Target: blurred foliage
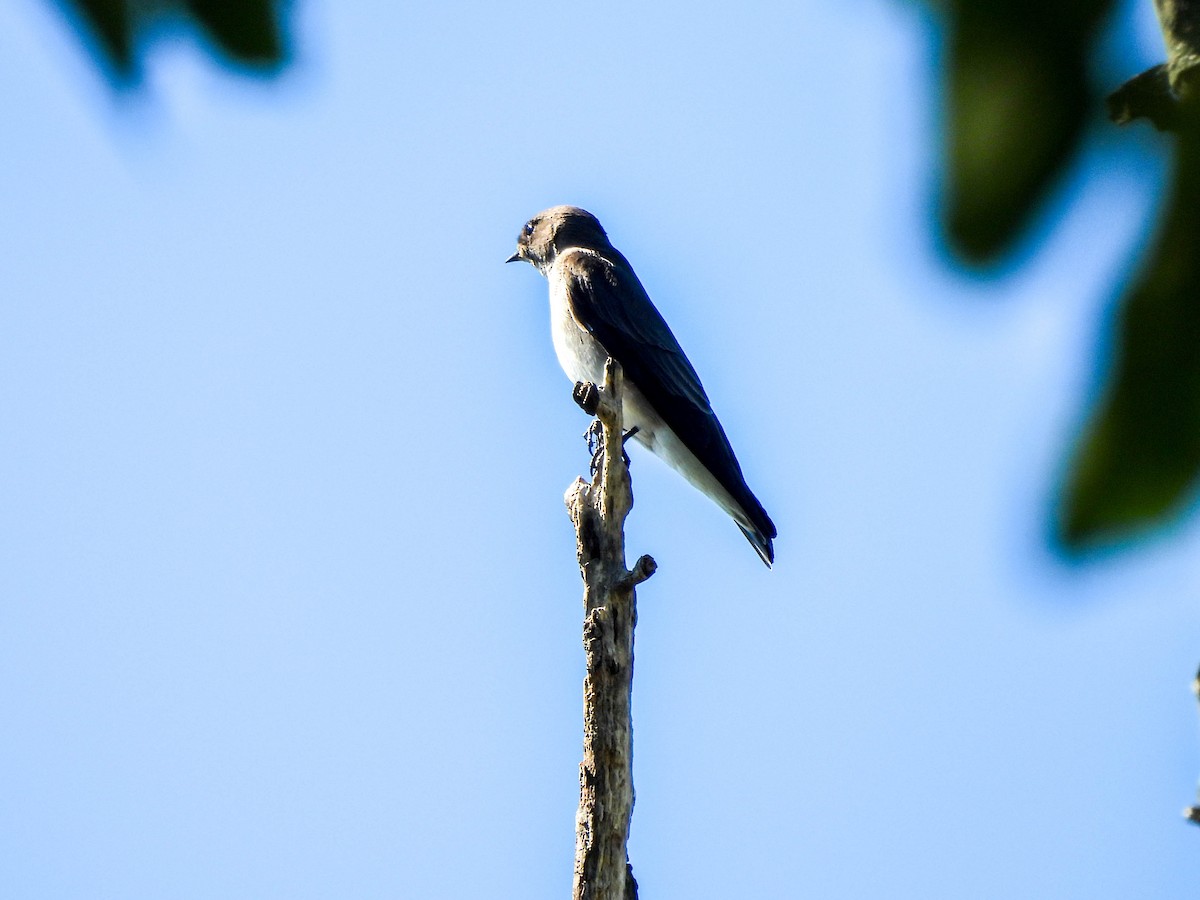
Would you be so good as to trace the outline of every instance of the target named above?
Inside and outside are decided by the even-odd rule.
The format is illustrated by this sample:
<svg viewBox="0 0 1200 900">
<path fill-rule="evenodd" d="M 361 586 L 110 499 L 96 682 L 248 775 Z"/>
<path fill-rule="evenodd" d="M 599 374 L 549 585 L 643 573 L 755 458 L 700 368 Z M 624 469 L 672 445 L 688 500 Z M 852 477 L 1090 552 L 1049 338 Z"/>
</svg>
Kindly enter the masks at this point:
<svg viewBox="0 0 1200 900">
<path fill-rule="evenodd" d="M 952 0 L 944 5 L 948 28 L 947 81 L 947 165 L 945 200 L 946 227 L 954 247 L 972 262 L 991 262 L 1010 247 L 1057 178 L 1072 162 L 1087 124 L 1098 113 L 1100 94 L 1088 81 L 1088 58 L 1099 28 L 1113 4 L 1112 0 Z"/>
<path fill-rule="evenodd" d="M 1149 260 L 1124 301 L 1108 388 L 1079 448 L 1066 490 L 1062 524 L 1063 536 L 1070 546 L 1082 546 L 1121 536 L 1138 527 L 1156 522 L 1185 508 L 1200 468 L 1200 128 L 1197 122 L 1179 133 L 1169 207 Z"/>
<path fill-rule="evenodd" d="M 1200 133 L 1179 99 L 1182 53 L 1191 38 L 1169 39 L 1172 60 L 1130 80 L 1109 99 L 1109 116 L 1120 124 L 1142 116 L 1177 133 L 1169 201 L 1159 234 L 1121 306 L 1105 392 L 1078 445 L 1063 491 L 1058 534 L 1068 552 L 1076 552 L 1136 535 L 1186 509 L 1200 474 Z M 1089 60 L 1114 0 L 928 0 L 945 15 L 947 30 L 947 162 L 944 221 L 952 247 L 971 263 L 990 263 L 1012 248 L 1059 177 L 1071 164 L 1088 127 L 1105 127 L 1100 91 L 1089 79 Z M 1179 34 L 1200 35 L 1194 0 L 1147 0 Z"/>
<path fill-rule="evenodd" d="M 134 82 L 139 74 L 138 59 L 144 36 L 153 24 L 169 18 L 193 20 L 210 39 L 215 49 L 231 63 L 267 71 L 278 69 L 286 61 L 286 49 L 280 25 L 282 0 L 151 0 L 62 0 L 92 32 L 100 51 L 108 62 L 117 82 Z"/>
</svg>

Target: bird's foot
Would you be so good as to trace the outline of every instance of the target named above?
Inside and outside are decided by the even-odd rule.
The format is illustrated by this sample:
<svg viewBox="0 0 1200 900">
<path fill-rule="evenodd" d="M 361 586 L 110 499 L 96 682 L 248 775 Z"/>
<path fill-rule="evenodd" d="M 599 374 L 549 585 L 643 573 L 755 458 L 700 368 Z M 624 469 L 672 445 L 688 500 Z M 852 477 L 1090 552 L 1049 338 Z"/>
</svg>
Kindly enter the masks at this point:
<svg viewBox="0 0 1200 900">
<path fill-rule="evenodd" d="M 590 473 L 593 478 L 599 471 L 603 460 L 603 427 L 598 419 L 593 421 L 584 434 L 589 453 L 591 454 Z M 622 438 L 622 457 L 626 467 L 630 466 L 631 460 L 624 448 L 624 444 L 639 432 L 639 426 L 635 426 L 625 432 Z"/>
<path fill-rule="evenodd" d="M 603 428 L 601 422 L 595 418 L 583 434 L 591 457 L 590 468 L 590 474 L 594 477 L 600 469 L 603 456 Z"/>
<path fill-rule="evenodd" d="M 624 449 L 626 443 L 639 432 L 640 428 L 639 426 L 634 426 L 625 432 L 622 438 L 622 455 L 624 463 L 627 469 L 631 464 L 631 460 L 628 454 Z"/>
</svg>

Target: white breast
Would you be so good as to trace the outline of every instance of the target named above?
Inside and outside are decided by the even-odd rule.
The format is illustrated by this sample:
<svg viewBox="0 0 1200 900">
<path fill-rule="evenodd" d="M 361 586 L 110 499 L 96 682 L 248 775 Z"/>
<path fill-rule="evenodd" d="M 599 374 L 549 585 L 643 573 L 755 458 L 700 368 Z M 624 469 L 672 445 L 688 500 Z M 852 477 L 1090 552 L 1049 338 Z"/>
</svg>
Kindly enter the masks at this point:
<svg viewBox="0 0 1200 900">
<path fill-rule="evenodd" d="M 551 336 L 556 355 L 561 367 L 572 382 L 589 381 L 598 384 L 603 384 L 603 371 L 607 355 L 596 340 L 578 323 L 571 311 L 567 290 L 567 283 L 560 266 L 561 256 L 546 273 L 549 284 Z"/>
</svg>

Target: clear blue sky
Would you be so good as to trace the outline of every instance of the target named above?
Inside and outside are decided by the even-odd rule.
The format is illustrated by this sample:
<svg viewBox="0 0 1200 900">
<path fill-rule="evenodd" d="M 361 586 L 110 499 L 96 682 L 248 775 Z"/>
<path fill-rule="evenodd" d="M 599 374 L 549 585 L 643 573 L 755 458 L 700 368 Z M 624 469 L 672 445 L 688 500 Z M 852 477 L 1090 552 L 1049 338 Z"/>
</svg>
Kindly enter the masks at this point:
<svg viewBox="0 0 1200 900">
<path fill-rule="evenodd" d="M 767 572 L 732 524 L 671 471 L 634 448 L 630 554 L 652 553 L 662 568 L 639 593 L 632 860 L 645 898 L 1192 898 L 1200 881 L 1200 832 L 1180 819 L 1200 774 L 1200 717 L 1187 688 L 1200 657 L 1200 527 L 1193 518 L 1160 541 L 1080 567 L 1063 564 L 1048 548 L 1046 518 L 1065 453 L 1097 384 L 1096 358 L 1116 291 L 1154 222 L 1164 160 L 1143 133 L 1097 133 L 1011 266 L 982 281 L 943 260 L 930 218 L 938 163 L 937 31 L 918 5 L 884 0 L 763 5 L 296 4 L 296 64 L 276 83 L 237 77 L 181 37 L 152 47 L 142 93 L 116 98 L 52 3 L 1 4 L 0 298 L 0 896 L 15 898 L 556 898 L 569 892 L 581 727 L 580 585 L 562 493 L 587 464 L 581 415 L 550 349 L 545 283 L 530 268 L 502 265 L 527 217 L 557 202 L 589 207 L 633 263 L 701 374 L 753 486 L 779 525 L 777 569 Z M 1148 0 L 1097 65 L 1115 82 L 1162 57 Z"/>
</svg>

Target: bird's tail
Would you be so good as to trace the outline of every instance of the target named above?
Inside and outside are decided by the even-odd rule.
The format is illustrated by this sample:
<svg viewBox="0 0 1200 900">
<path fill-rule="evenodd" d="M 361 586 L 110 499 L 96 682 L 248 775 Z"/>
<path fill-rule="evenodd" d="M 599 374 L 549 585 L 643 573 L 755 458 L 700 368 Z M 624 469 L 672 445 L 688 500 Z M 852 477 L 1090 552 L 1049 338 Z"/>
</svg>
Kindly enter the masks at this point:
<svg viewBox="0 0 1200 900">
<path fill-rule="evenodd" d="M 776 526 L 762 505 L 742 480 L 735 495 L 737 507 L 729 510 L 739 528 L 767 567 L 771 568 L 774 561 L 773 539 L 777 536 Z"/>
<path fill-rule="evenodd" d="M 771 569 L 774 559 L 773 540 L 757 528 L 738 521 L 738 526 L 749 542 L 765 564 Z"/>
</svg>

